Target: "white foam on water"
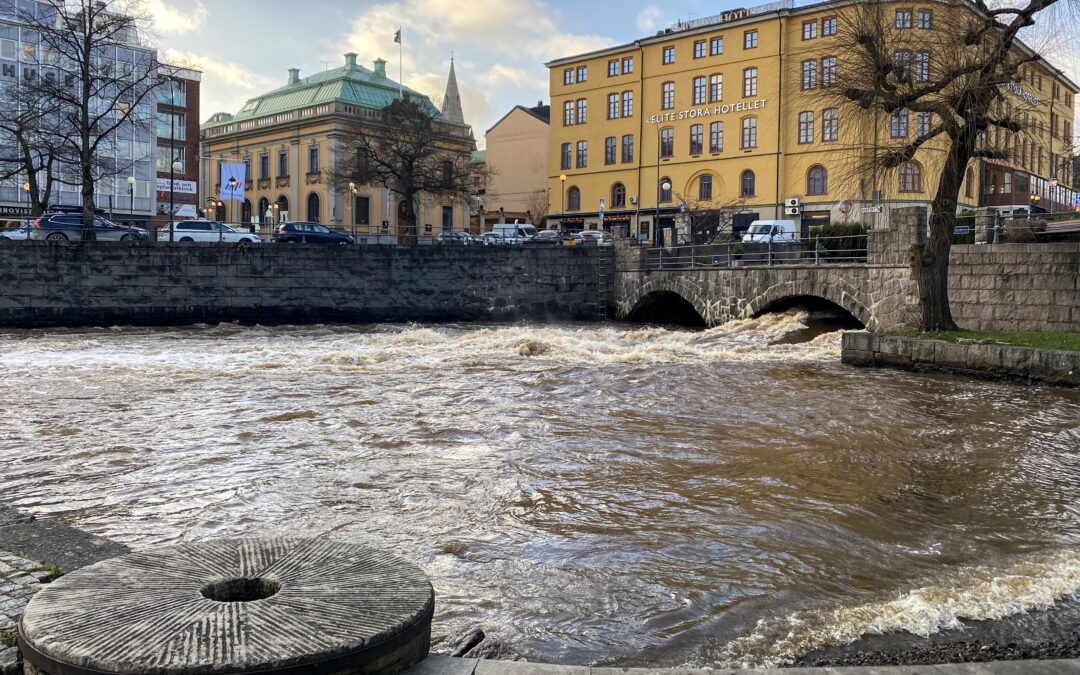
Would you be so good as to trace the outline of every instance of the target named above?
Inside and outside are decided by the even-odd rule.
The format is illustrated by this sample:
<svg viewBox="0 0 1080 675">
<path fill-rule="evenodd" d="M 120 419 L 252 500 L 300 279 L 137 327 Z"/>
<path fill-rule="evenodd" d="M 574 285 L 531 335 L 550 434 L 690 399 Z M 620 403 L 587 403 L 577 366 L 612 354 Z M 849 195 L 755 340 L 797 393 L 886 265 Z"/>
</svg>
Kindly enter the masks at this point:
<svg viewBox="0 0 1080 675">
<path fill-rule="evenodd" d="M 1032 557 L 1004 568 L 977 566 L 964 568 L 950 580 L 910 590 L 895 597 L 853 606 L 842 606 L 820 611 L 801 611 L 777 618 L 760 620 L 749 635 L 732 640 L 723 646 L 710 665 L 725 668 L 780 667 L 813 650 L 850 643 L 865 635 L 875 635 L 903 631 L 925 636 L 944 630 L 962 628 L 964 620 L 998 619 L 1051 605 L 1058 600 L 1080 592 L 1080 551 L 1064 551 L 1043 557 Z"/>
</svg>

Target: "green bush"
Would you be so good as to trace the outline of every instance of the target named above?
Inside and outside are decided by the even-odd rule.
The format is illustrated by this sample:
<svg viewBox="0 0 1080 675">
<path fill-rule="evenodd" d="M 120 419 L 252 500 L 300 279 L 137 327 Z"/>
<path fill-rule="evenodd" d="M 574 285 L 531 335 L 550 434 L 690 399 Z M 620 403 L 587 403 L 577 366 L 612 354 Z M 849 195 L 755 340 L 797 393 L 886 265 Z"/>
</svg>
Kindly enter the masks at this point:
<svg viewBox="0 0 1080 675">
<path fill-rule="evenodd" d="M 818 251 L 820 257 L 827 258 L 853 258 L 865 257 L 867 244 L 866 234 L 868 226 L 862 223 L 833 224 L 811 227 L 809 231 L 811 243 Z"/>
</svg>

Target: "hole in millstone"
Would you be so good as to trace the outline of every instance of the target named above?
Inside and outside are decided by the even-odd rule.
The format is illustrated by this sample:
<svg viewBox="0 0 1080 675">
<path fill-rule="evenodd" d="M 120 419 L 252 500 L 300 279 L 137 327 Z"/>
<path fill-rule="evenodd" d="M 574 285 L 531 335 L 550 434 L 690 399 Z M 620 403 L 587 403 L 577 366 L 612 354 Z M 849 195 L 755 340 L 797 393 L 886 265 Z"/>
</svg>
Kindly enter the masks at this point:
<svg viewBox="0 0 1080 675">
<path fill-rule="evenodd" d="M 281 588 L 280 582 L 265 578 L 233 578 L 213 582 L 203 587 L 200 591 L 202 596 L 208 599 L 219 602 L 249 602 L 268 598 L 279 592 Z"/>
</svg>

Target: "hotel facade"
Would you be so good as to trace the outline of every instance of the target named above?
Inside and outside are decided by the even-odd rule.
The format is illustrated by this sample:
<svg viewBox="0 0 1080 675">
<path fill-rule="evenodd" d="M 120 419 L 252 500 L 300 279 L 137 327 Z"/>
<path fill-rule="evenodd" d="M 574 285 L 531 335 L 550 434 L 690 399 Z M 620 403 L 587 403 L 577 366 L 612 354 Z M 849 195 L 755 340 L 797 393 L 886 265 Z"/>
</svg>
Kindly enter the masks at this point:
<svg viewBox="0 0 1080 675">
<path fill-rule="evenodd" d="M 805 234 L 810 225 L 851 221 L 883 226 L 893 206 L 929 205 L 936 187 L 935 158 L 942 150 L 930 142 L 898 170 L 869 172 L 861 169 L 877 138 L 894 141 L 924 133 L 933 120 L 928 113 L 884 116 L 877 125 L 853 124 L 828 90 L 850 49 L 840 42 L 838 26 L 858 5 L 843 0 L 796 8 L 786 1 L 674 25 L 652 37 L 600 51 L 550 61 L 551 124 L 548 177 L 550 226 L 573 229 L 624 226 L 636 238 L 670 244 L 687 239 L 686 212 L 723 208 L 735 213 L 733 227 L 737 232 L 755 219 L 793 219 Z M 1005 213 L 1072 210 L 1075 195 L 1071 161 L 1076 85 L 1042 58 L 1023 66 L 1021 79 L 1009 85 L 1006 106 L 1015 106 L 1028 124 L 1023 139 L 986 135 L 981 142 L 1007 149 L 1009 159 L 972 161 L 961 189 L 959 210 L 991 205 Z M 970 11 L 957 4 L 928 1 L 885 3 L 886 16 L 916 44 L 947 11 Z M 933 67 L 929 54 L 909 52 L 916 78 Z"/>
</svg>

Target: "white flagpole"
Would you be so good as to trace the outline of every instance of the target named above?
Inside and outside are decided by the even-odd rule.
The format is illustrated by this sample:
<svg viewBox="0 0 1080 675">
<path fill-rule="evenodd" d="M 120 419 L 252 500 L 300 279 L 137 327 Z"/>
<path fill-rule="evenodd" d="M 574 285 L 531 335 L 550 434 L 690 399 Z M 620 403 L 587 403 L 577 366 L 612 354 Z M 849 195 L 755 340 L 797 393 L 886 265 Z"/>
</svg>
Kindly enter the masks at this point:
<svg viewBox="0 0 1080 675">
<path fill-rule="evenodd" d="M 403 92 L 403 36 L 399 41 L 399 97 L 404 101 Z M 398 33 L 400 37 L 402 33 L 402 28 L 400 25 Z"/>
</svg>

